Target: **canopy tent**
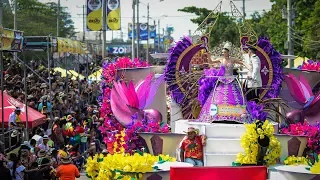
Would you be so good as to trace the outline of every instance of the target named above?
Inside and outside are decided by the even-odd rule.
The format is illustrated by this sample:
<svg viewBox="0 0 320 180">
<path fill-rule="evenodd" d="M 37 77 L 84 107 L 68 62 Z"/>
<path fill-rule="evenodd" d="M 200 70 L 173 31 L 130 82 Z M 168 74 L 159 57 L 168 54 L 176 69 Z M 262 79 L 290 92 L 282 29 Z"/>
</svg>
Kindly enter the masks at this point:
<svg viewBox="0 0 320 180">
<path fill-rule="evenodd" d="M 67 71 L 67 70 L 60 67 L 58 67 L 54 68 L 55 73 L 56 72 L 60 72 L 61 73 L 61 77 L 66 77 L 66 70 L 67 72 L 69 77 L 70 75 L 71 79 L 76 80 L 78 76 L 80 79 L 84 79 L 84 76 L 80 74 L 73 70 L 69 70 Z"/>
<path fill-rule="evenodd" d="M 22 122 L 26 125 L 26 112 L 25 114 L 26 109 L 24 104 L 5 93 L 3 93 L 4 97 L 4 123 L 5 127 L 8 127 L 9 117 L 9 115 L 17 108 L 15 107 L 20 107 L 21 109 L 21 113 L 20 117 Z M 46 116 L 37 111 L 30 107 L 28 107 L 28 127 L 33 128 L 40 125 L 45 123 L 46 121 Z M 2 108 L 0 104 L 0 124 L 2 124 Z M 2 100 L 2 98 L 0 94 L 0 103 Z"/>
<path fill-rule="evenodd" d="M 88 77 L 89 80 L 96 81 L 100 81 L 101 80 L 102 72 L 102 68 L 101 68 L 97 71 L 96 71 L 90 75 Z"/>
</svg>

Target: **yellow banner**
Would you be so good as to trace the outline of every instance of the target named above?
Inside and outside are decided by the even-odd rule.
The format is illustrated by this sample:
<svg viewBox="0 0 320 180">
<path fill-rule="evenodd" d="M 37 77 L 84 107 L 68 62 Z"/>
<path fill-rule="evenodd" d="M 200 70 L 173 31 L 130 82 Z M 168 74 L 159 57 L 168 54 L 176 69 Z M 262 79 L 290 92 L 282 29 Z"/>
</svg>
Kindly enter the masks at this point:
<svg viewBox="0 0 320 180">
<path fill-rule="evenodd" d="M 76 54 L 84 54 L 88 53 L 84 44 L 79 41 L 72 40 L 67 38 L 59 38 L 61 37 L 57 38 L 57 43 L 58 49 L 57 47 L 57 52 L 71 53 Z"/>
<path fill-rule="evenodd" d="M 14 30 L 6 29 L 2 27 L 0 27 L 0 50 L 5 51 L 20 51 L 22 50 L 23 40 L 23 32 Z"/>
<path fill-rule="evenodd" d="M 109 31 L 110 30 L 121 30 L 121 11 L 120 0 L 107 0 L 107 14 L 106 23 Z"/>
<path fill-rule="evenodd" d="M 98 31 L 102 30 L 102 0 L 87 0 L 87 19 L 86 17 L 87 29 L 89 31 Z"/>
</svg>

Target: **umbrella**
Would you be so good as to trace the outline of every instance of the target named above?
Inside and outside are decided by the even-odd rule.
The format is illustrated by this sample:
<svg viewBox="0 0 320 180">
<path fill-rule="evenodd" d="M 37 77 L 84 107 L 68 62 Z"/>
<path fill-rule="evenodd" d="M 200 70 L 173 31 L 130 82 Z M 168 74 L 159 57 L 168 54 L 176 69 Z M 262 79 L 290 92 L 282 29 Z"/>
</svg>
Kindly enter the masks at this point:
<svg viewBox="0 0 320 180">
<path fill-rule="evenodd" d="M 10 114 L 15 111 L 16 107 L 20 107 L 21 111 L 20 117 L 22 122 L 26 125 L 26 116 L 25 109 L 26 111 L 25 104 L 24 104 L 5 93 L 3 93 L 4 97 L 4 123 L 6 127 L 8 126 L 9 118 Z M 28 127 L 29 127 L 33 128 L 42 124 L 46 122 L 46 116 L 37 111 L 30 107 L 28 107 Z M 0 125 L 2 122 L 2 108 L 0 104 Z M 2 98 L 0 94 L 0 103 Z"/>
</svg>

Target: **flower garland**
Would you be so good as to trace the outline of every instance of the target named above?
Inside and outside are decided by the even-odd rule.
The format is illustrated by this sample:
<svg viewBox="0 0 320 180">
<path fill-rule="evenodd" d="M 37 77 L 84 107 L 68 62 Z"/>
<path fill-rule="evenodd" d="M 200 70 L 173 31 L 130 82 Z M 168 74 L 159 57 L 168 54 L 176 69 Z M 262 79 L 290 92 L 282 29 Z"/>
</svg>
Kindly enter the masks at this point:
<svg viewBox="0 0 320 180">
<path fill-rule="evenodd" d="M 92 179 L 97 180 L 112 180 L 116 179 L 129 180 L 138 180 L 142 178 L 142 174 L 148 172 L 153 172 L 153 167 L 157 162 L 161 163 L 166 162 L 175 162 L 176 159 L 166 155 L 153 156 L 149 154 L 145 153 L 136 153 L 132 155 L 128 154 L 120 154 L 110 155 L 110 154 L 105 157 L 102 154 L 98 155 L 98 154 L 93 157 L 89 157 L 87 161 L 86 168 L 87 175 Z"/>
<path fill-rule="evenodd" d="M 284 134 L 295 135 L 301 135 L 306 136 L 308 137 L 308 141 L 307 146 L 308 150 L 312 152 L 309 153 L 315 153 L 320 154 L 320 123 L 316 122 L 318 123 L 314 125 L 312 125 L 305 121 L 304 123 L 291 124 L 280 129 L 280 133 Z"/>
<path fill-rule="evenodd" d="M 114 62 L 109 62 L 111 63 L 105 62 L 103 64 L 102 76 L 101 87 L 101 95 L 98 99 L 100 106 L 100 116 L 105 118 L 104 122 L 100 128 L 101 131 L 104 137 L 104 141 L 108 144 L 115 144 L 113 143 L 121 144 L 123 136 L 123 133 L 121 133 L 124 129 L 123 127 L 114 117 L 111 110 L 110 99 L 111 90 L 113 86 L 113 81 L 117 79 L 117 70 L 120 69 L 130 68 L 149 67 L 147 63 L 138 59 L 130 60 L 132 59 L 125 57 L 121 57 L 123 58 L 119 58 Z M 119 150 L 121 149 L 116 149 Z"/>
<path fill-rule="evenodd" d="M 284 161 L 284 164 L 287 165 L 308 165 L 308 159 L 305 157 L 300 157 L 291 156 L 287 157 Z"/>
<path fill-rule="evenodd" d="M 307 62 L 303 62 L 302 65 L 298 66 L 298 69 L 302 70 L 311 71 L 318 71 L 319 73 L 320 69 L 320 62 L 318 61 L 311 60 L 307 60 Z"/>
<path fill-rule="evenodd" d="M 269 138 L 270 142 L 263 160 L 264 160 L 263 164 L 269 166 L 275 164 L 277 159 L 280 157 L 281 147 L 280 148 L 280 143 L 277 138 L 272 134 L 274 134 L 274 130 L 273 125 L 266 121 L 265 122 L 257 121 L 256 123 L 250 124 L 245 124 L 246 132 L 241 138 L 241 145 L 244 149 L 244 153 L 239 153 L 237 156 L 236 164 L 242 165 L 245 164 L 257 164 L 258 160 L 259 145 L 258 142 L 259 138 L 263 140 L 266 135 Z M 261 125 L 263 126 L 256 125 L 259 123 L 263 124 Z"/>
</svg>

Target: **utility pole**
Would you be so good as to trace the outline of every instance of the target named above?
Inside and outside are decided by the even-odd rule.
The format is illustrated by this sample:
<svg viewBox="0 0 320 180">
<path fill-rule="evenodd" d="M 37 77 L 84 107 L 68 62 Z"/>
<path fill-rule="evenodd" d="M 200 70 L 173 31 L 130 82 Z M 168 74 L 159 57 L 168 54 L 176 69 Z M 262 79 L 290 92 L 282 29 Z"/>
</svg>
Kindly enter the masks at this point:
<svg viewBox="0 0 320 180">
<path fill-rule="evenodd" d="M 3 55 L 1 50 L 0 52 L 0 65 L 1 75 L 0 73 L 1 81 L 1 97 L 3 97 L 4 93 L 3 94 L 4 88 L 4 77 L 3 72 L 4 68 L 3 63 Z M 1 125 L 2 131 L 2 137 L 1 141 L 4 143 L 5 142 L 4 133 L 5 130 L 4 125 L 4 98 L 1 98 L 1 113 L 2 123 L 1 121 L 2 127 Z M 3 25 L 3 0 L 0 0 L 0 30 Z M 0 36 L 2 36 L 2 32 L 0 31 Z"/>
<path fill-rule="evenodd" d="M 83 42 L 85 42 L 85 38 L 86 24 L 85 17 L 86 19 L 85 10 L 86 6 L 84 4 L 83 6 Z"/>
<path fill-rule="evenodd" d="M 160 36 L 160 19 L 158 19 L 158 53 L 160 53 L 160 47 L 161 43 Z"/>
<path fill-rule="evenodd" d="M 135 34 L 136 30 L 135 17 L 135 6 L 136 0 L 132 0 L 132 8 L 133 12 L 132 25 L 132 59 L 131 57 L 132 61 L 135 59 Z"/>
<path fill-rule="evenodd" d="M 243 0 L 243 19 L 244 21 L 246 16 L 245 9 L 245 0 Z"/>
<path fill-rule="evenodd" d="M 139 17 L 139 13 L 140 9 L 139 8 L 140 0 L 137 0 L 137 4 L 136 2 L 137 8 L 137 58 L 141 57 L 140 56 L 140 52 L 139 54 L 140 48 L 140 28 Z"/>
<path fill-rule="evenodd" d="M 107 29 L 106 21 L 107 17 L 106 19 L 107 14 L 106 11 L 107 3 L 106 5 L 107 1 L 105 0 L 103 2 L 103 18 L 102 22 L 103 20 L 102 26 L 103 34 L 102 49 L 102 59 L 105 59 L 107 54 L 106 51 L 106 27 Z"/>
<path fill-rule="evenodd" d="M 14 0 L 14 30 L 17 30 L 17 0 Z"/>
<path fill-rule="evenodd" d="M 288 31 L 288 55 L 291 56 L 289 55 L 294 55 L 294 47 L 292 41 L 292 28 L 293 22 L 292 24 L 293 17 L 292 2 L 291 0 L 287 0 L 287 15 Z M 289 68 L 292 68 L 294 65 L 294 61 L 293 59 L 289 59 Z"/>
<path fill-rule="evenodd" d="M 146 57 L 146 61 L 148 64 L 149 60 L 149 40 L 150 32 L 149 23 L 150 15 L 149 8 L 149 4 L 148 2 L 147 9 L 147 31 L 148 35 L 147 36 L 147 42 Z"/>
<path fill-rule="evenodd" d="M 0 0 L 0 26 L 4 25 L 3 24 L 3 0 Z"/>
<path fill-rule="evenodd" d="M 59 33 L 60 19 L 60 0 L 58 0 L 57 9 L 57 31 L 56 36 L 59 37 Z"/>
<path fill-rule="evenodd" d="M 17 28 L 17 0 L 14 0 L 14 30 L 17 30 L 18 26 Z M 14 61 L 17 61 L 17 52 L 14 52 Z"/>
</svg>

